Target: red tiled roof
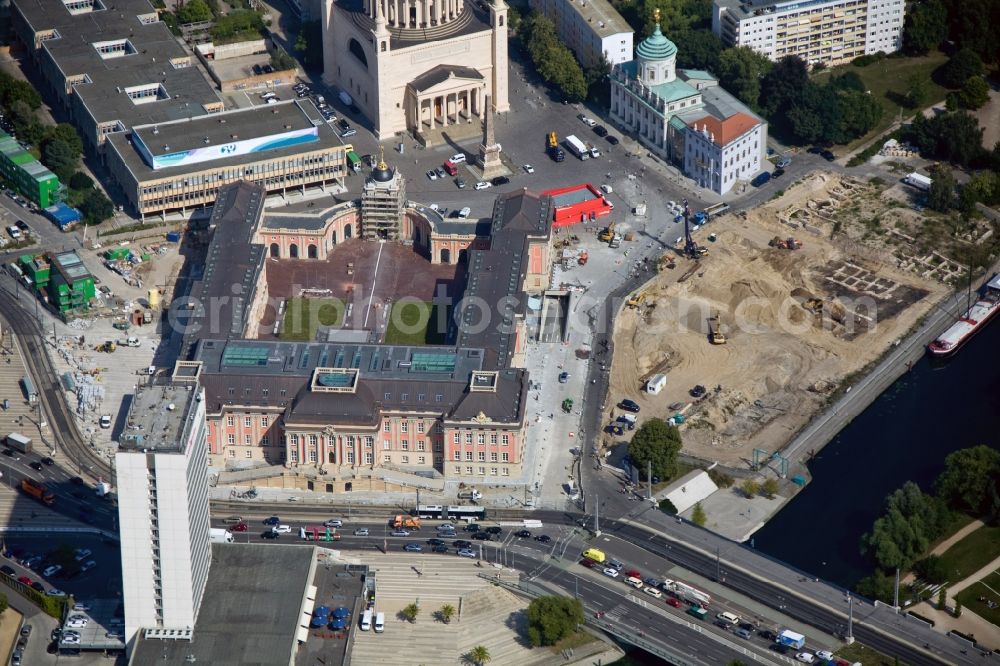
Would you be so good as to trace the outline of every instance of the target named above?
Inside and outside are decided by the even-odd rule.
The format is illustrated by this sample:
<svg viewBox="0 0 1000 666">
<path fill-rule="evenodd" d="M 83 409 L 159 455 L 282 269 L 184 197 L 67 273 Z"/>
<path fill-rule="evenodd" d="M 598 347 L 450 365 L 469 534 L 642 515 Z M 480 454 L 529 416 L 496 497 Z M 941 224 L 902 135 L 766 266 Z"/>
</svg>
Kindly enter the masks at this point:
<svg viewBox="0 0 1000 666">
<path fill-rule="evenodd" d="M 721 121 L 711 115 L 707 115 L 687 124 L 695 130 L 700 131 L 705 127 L 713 136 L 713 142 L 721 147 L 739 137 L 757 125 L 758 121 L 750 115 L 740 112 Z"/>
</svg>

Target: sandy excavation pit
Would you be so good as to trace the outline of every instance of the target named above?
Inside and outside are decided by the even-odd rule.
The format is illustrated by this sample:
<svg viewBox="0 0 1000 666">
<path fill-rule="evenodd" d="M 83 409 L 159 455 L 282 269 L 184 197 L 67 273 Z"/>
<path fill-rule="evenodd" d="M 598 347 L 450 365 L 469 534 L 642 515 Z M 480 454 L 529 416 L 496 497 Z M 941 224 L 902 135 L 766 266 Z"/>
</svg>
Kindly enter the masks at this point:
<svg viewBox="0 0 1000 666">
<path fill-rule="evenodd" d="M 698 268 L 692 272 L 690 259 L 678 259 L 677 268 L 657 275 L 645 286 L 646 300 L 639 308 L 625 308 L 616 323 L 610 404 L 630 396 L 641 405 L 640 419 L 674 414 L 668 405 L 684 402 L 686 422 L 682 427 L 685 453 L 734 467 L 746 467 L 755 448 L 776 451 L 801 428 L 847 376 L 879 357 L 895 341 L 904 335 L 948 289 L 944 285 L 896 268 L 894 263 L 856 246 L 832 242 L 818 232 L 779 223 L 785 210 L 810 207 L 812 200 L 830 200 L 829 189 L 837 186 L 835 179 L 820 178 L 797 185 L 780 198 L 739 217 L 728 215 L 716 219 L 700 235 L 700 243 L 710 231 L 718 236 Z M 645 379 L 656 373 L 667 374 L 667 385 L 658 396 L 644 393 Z M 716 346 L 709 342 L 709 318 L 718 315 L 728 343 Z M 799 239 L 804 247 L 794 250 L 768 247 L 774 237 Z M 696 401 L 688 391 L 698 384 L 707 388 L 707 396 Z M 612 445 L 629 437 L 606 434 L 604 444 Z M 608 416 L 618 415 L 611 404 Z"/>
</svg>

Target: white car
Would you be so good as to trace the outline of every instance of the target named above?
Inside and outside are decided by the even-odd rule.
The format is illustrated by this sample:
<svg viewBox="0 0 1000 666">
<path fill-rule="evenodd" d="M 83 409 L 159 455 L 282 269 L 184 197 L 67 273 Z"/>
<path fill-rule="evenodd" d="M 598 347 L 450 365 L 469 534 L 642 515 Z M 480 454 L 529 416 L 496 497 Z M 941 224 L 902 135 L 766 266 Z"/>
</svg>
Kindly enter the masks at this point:
<svg viewBox="0 0 1000 666">
<path fill-rule="evenodd" d="M 589 127 L 593 127 L 596 125 L 596 121 L 580 113 L 577 117 Z"/>
<path fill-rule="evenodd" d="M 75 557 L 76 561 L 81 562 L 83 561 L 92 554 L 92 551 L 88 549 L 79 549 L 75 551 Z"/>
<path fill-rule="evenodd" d="M 330 519 L 323 523 L 324 527 L 339 528 L 343 526 L 343 521 L 339 519 Z"/>
<path fill-rule="evenodd" d="M 471 213 L 471 209 L 468 207 L 463 207 L 459 212 L 458 216 L 460 219 L 464 219 L 468 218 Z"/>
<path fill-rule="evenodd" d="M 467 161 L 467 156 L 463 153 L 453 155 L 449 160 L 454 164 L 463 163 Z"/>
<path fill-rule="evenodd" d="M 83 602 L 78 602 L 73 605 L 72 610 L 77 611 L 89 611 L 91 606 Z"/>
<path fill-rule="evenodd" d="M 67 595 L 64 591 L 54 588 L 47 590 L 46 595 L 54 597 L 64 597 Z"/>
<path fill-rule="evenodd" d="M 45 578 L 53 576 L 63 569 L 61 565 L 51 565 L 45 569 L 42 573 Z"/>
<path fill-rule="evenodd" d="M 800 652 L 795 655 L 795 659 L 800 662 L 808 664 L 811 664 L 815 662 L 815 657 L 812 653 L 806 652 Z"/>
<path fill-rule="evenodd" d="M 102 415 L 100 418 L 100 427 L 103 429 L 109 429 L 111 426 L 111 415 Z"/>
<path fill-rule="evenodd" d="M 492 187 L 491 183 L 487 181 L 480 181 L 476 183 L 474 190 L 482 190 Z"/>
<path fill-rule="evenodd" d="M 73 628 L 84 628 L 89 624 L 89 620 L 85 618 L 80 619 L 71 619 L 67 622 L 66 626 Z"/>
<path fill-rule="evenodd" d="M 69 635 L 63 634 L 60 639 L 60 642 L 67 645 L 75 645 L 81 642 L 79 635 Z"/>
<path fill-rule="evenodd" d="M 95 567 L 97 563 L 96 561 L 90 560 L 83 564 L 80 569 L 81 572 L 85 572 Z M 78 609 L 81 610 L 86 610 L 84 609 Z"/>
<path fill-rule="evenodd" d="M 533 174 L 535 170 L 533 166 L 529 164 L 525 164 L 524 166 L 523 164 L 523 169 L 526 173 L 531 174 Z"/>
<path fill-rule="evenodd" d="M 831 651 L 824 650 L 820 650 L 815 653 L 816 657 L 823 660 L 831 660 L 835 657 Z"/>
<path fill-rule="evenodd" d="M 369 536 L 369 528 L 358 528 L 353 531 L 354 536 L 362 536 L 366 537 Z"/>
<path fill-rule="evenodd" d="M 603 574 L 611 578 L 615 578 L 618 577 L 619 573 L 615 568 L 609 567 L 603 568 Z"/>
<path fill-rule="evenodd" d="M 662 592 L 654 587 L 646 587 L 644 590 L 645 593 L 654 597 L 658 599 L 662 597 Z"/>
<path fill-rule="evenodd" d="M 286 534 L 291 533 L 291 526 L 283 524 L 279 524 L 272 527 L 272 532 L 280 534 Z"/>
</svg>

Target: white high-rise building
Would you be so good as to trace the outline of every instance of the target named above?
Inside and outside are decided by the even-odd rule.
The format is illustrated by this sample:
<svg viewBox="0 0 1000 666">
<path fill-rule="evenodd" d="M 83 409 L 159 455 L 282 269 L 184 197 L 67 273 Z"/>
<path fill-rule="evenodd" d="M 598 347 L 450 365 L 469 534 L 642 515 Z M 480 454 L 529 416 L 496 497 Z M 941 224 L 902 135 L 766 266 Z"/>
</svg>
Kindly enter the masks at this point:
<svg viewBox="0 0 1000 666">
<path fill-rule="evenodd" d="M 530 0 L 530 6 L 552 20 L 560 38 L 574 53 L 581 66 L 585 68 L 596 66 L 603 56 L 611 66 L 632 60 L 634 31 L 608 0 Z"/>
<path fill-rule="evenodd" d="M 712 18 L 713 31 L 728 46 L 747 46 L 775 61 L 789 55 L 796 55 L 810 65 L 818 64 L 835 65 L 848 62 L 859 56 L 880 52 L 891 53 L 901 48 L 905 6 L 904 0 L 714 0 Z"/>
<path fill-rule="evenodd" d="M 144 385 L 137 389 L 122 433 L 116 459 L 123 587 L 127 648 L 131 651 L 140 630 L 149 638 L 190 639 L 204 592 L 211 562 L 207 470 L 206 424 L 203 393 L 196 382 L 177 381 L 170 383 Z"/>
</svg>

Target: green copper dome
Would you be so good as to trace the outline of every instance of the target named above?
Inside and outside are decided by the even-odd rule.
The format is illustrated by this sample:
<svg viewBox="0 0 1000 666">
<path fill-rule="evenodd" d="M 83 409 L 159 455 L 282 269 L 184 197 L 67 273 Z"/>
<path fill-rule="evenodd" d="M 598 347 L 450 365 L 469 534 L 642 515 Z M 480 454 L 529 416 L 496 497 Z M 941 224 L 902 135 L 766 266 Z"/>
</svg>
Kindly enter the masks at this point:
<svg viewBox="0 0 1000 666">
<path fill-rule="evenodd" d="M 653 34 L 641 42 L 636 51 L 637 57 L 647 61 L 665 60 L 676 56 L 677 50 L 676 46 L 662 34 L 659 23 L 657 23 Z"/>
</svg>

